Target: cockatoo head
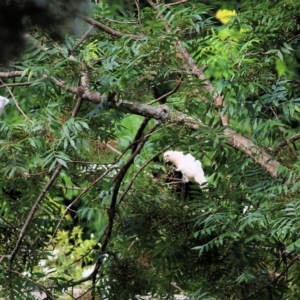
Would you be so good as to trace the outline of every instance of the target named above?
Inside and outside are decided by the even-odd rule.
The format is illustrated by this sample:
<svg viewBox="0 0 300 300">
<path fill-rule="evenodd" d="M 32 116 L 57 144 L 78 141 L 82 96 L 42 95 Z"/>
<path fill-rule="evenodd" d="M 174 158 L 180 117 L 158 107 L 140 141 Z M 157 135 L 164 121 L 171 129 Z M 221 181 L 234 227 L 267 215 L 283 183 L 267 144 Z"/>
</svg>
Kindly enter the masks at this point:
<svg viewBox="0 0 300 300">
<path fill-rule="evenodd" d="M 4 108 L 9 102 L 10 101 L 6 98 L 2 96 L 0 96 L 0 116 L 1 116 L 4 110 Z"/>
<path fill-rule="evenodd" d="M 168 151 L 163 154 L 163 158 L 164 162 L 170 162 L 170 160 L 172 156 L 173 151 Z"/>
<path fill-rule="evenodd" d="M 168 151 L 163 154 L 163 158 L 164 162 L 168 162 L 175 163 L 184 157 L 183 153 L 179 151 Z"/>
</svg>

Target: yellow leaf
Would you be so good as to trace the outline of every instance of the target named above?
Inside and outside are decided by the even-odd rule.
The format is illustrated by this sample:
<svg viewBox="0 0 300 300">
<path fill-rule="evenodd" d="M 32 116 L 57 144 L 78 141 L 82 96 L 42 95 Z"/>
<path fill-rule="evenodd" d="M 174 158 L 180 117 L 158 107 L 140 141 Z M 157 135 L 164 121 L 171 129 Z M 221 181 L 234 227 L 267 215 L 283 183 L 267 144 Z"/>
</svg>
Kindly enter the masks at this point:
<svg viewBox="0 0 300 300">
<path fill-rule="evenodd" d="M 234 10 L 221 9 L 217 11 L 216 16 L 217 19 L 224 24 L 228 23 L 230 21 L 231 17 L 236 16 L 237 14 L 235 10 Z"/>
</svg>

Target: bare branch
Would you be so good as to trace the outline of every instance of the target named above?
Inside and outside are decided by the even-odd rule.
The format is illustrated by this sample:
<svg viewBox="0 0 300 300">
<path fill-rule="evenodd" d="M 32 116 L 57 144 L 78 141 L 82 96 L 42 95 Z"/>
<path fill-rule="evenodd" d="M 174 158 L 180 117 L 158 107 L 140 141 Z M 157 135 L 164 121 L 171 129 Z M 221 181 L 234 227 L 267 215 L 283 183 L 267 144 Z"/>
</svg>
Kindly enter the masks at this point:
<svg viewBox="0 0 300 300">
<path fill-rule="evenodd" d="M 126 37 L 130 37 L 137 40 L 144 38 L 144 36 L 140 35 L 124 34 L 109 27 L 105 25 L 90 18 L 83 16 L 85 17 L 82 17 L 83 20 L 92 25 L 111 35 L 119 38 Z"/>
<path fill-rule="evenodd" d="M 182 0 L 180 1 L 167 4 L 163 5 L 165 6 L 169 6 L 176 5 L 183 3 L 188 2 L 188 0 Z"/>
<path fill-rule="evenodd" d="M 71 53 L 79 47 L 81 43 L 83 43 L 88 37 L 95 27 L 95 25 L 91 25 L 88 29 L 83 35 L 77 43 L 72 47 L 71 52 Z"/>
<path fill-rule="evenodd" d="M 138 23 L 141 29 L 142 26 L 141 17 L 141 16 L 139 4 L 139 0 L 135 0 L 135 4 L 137 9 L 137 15 Z"/>
<path fill-rule="evenodd" d="M 154 106 L 126 101 L 120 101 L 120 102 L 117 106 L 113 103 L 107 104 L 112 107 L 130 112 L 131 113 L 156 119 L 162 121 L 186 126 L 192 130 L 199 130 L 200 126 L 205 126 L 200 119 L 172 110 L 167 105 Z M 233 147 L 241 151 L 250 157 L 273 177 L 277 178 L 278 174 L 276 168 L 280 166 L 279 162 L 272 158 L 268 153 L 257 146 L 249 139 L 242 136 L 229 128 L 226 128 L 223 133 L 228 137 L 227 143 Z M 104 98 L 98 93 L 98 99 L 95 93 L 86 91 L 84 94 L 87 100 L 89 95 L 92 95 L 90 101 L 101 103 Z"/>
<path fill-rule="evenodd" d="M 113 166 L 107 170 L 93 182 L 78 195 L 66 208 L 58 222 L 54 231 L 52 234 L 52 238 L 51 239 L 55 236 L 58 229 L 59 228 L 62 221 L 67 213 L 76 202 L 94 186 L 105 177 L 108 173 L 117 168 L 118 168 L 117 166 Z"/>
<path fill-rule="evenodd" d="M 155 131 L 159 124 L 155 124 L 149 131 L 145 136 L 145 137 L 139 140 L 138 145 L 135 151 L 130 156 L 113 180 L 114 184 L 113 192 L 112 193 L 110 206 L 108 210 L 108 223 L 105 232 L 103 241 L 101 243 L 101 247 L 99 251 L 99 257 L 97 261 L 94 269 L 92 273 L 86 277 L 79 280 L 73 283 L 73 285 L 76 285 L 91 279 L 93 279 L 93 283 L 95 283 L 98 271 L 102 264 L 102 256 L 105 252 L 107 246 L 108 246 L 112 232 L 114 223 L 116 205 L 117 203 L 119 191 L 122 181 L 128 170 L 134 161 L 135 157 L 139 154 L 144 145 L 153 132 Z M 134 143 L 138 141 L 133 141 Z"/>
<path fill-rule="evenodd" d="M 119 21 L 105 17 L 100 15 L 99 17 L 102 19 L 106 20 L 113 23 L 122 24 L 137 24 L 137 22 L 133 21 Z"/>
<path fill-rule="evenodd" d="M 32 82 L 22 82 L 18 83 L 9 83 L 5 84 L 5 83 L 2 85 L 0 85 L 0 88 L 7 87 L 23 86 L 28 86 L 32 84 Z"/>
<path fill-rule="evenodd" d="M 153 100 L 148 103 L 148 105 L 151 105 L 171 95 L 176 92 L 182 83 L 183 82 L 182 80 L 182 76 L 180 81 L 177 81 L 177 83 L 173 89 L 165 94 L 161 96 L 160 97 Z"/>
<path fill-rule="evenodd" d="M 252 293 L 247 296 L 240 298 L 239 299 L 239 300 L 243 300 L 251 298 L 256 294 L 260 292 L 264 289 L 268 288 L 270 285 L 274 284 L 287 273 L 294 263 L 298 260 L 299 260 L 300 256 L 300 255 L 298 255 L 294 257 L 284 270 L 279 276 L 275 276 L 273 280 L 267 284 L 261 287 Z"/>
<path fill-rule="evenodd" d="M 18 251 L 24 237 L 25 237 L 25 233 L 30 223 L 33 218 L 36 211 L 40 203 L 43 199 L 45 195 L 48 191 L 56 179 L 59 174 L 62 167 L 62 165 L 59 165 L 55 170 L 52 175 L 50 179 L 41 192 L 31 209 L 23 226 L 21 230 L 17 241 L 15 247 L 11 253 L 10 256 L 10 272 L 12 269 L 12 264 L 15 256 L 17 252 Z"/>
<path fill-rule="evenodd" d="M 10 71 L 8 72 L 0 72 L 0 78 L 9 78 L 20 77 L 23 73 L 23 71 Z"/>
<path fill-rule="evenodd" d="M 110 206 L 108 212 L 108 224 L 106 228 L 104 239 L 101 244 L 100 253 L 101 254 L 105 253 L 106 248 L 110 240 L 112 232 L 116 210 L 116 206 L 118 198 L 119 190 L 121 186 L 122 181 L 128 170 L 133 163 L 136 156 L 138 155 L 148 139 L 151 135 L 151 133 L 155 131 L 159 124 L 156 124 L 151 128 L 146 136 L 142 139 L 140 141 L 134 153 L 133 152 L 126 162 L 115 177 L 113 181 L 115 183 L 114 188 L 112 194 Z M 94 270 L 91 276 L 95 282 L 98 271 L 102 264 L 103 259 L 98 259 Z"/>
<path fill-rule="evenodd" d="M 114 152 L 119 155 L 121 155 L 123 154 L 112 146 L 107 143 L 103 143 L 105 146 Z"/>
</svg>

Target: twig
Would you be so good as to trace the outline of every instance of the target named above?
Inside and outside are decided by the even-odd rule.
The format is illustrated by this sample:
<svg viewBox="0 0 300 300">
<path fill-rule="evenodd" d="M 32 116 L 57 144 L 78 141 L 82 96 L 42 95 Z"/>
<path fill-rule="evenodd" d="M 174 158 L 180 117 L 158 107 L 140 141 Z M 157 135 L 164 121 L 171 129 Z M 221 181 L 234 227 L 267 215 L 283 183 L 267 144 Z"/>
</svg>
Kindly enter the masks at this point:
<svg viewBox="0 0 300 300">
<path fill-rule="evenodd" d="M 15 225 L 8 221 L 0 215 L 0 218 L 1 220 L 12 228 L 16 230 L 17 230 L 17 227 Z"/>
<path fill-rule="evenodd" d="M 86 40 L 95 27 L 96 26 L 92 24 L 88 29 L 83 35 L 80 39 L 72 48 L 70 52 L 71 52 L 72 55 L 73 51 L 77 49 L 80 45 L 82 43 Z"/>
<path fill-rule="evenodd" d="M 16 274 L 35 285 L 38 289 L 43 291 L 47 296 L 47 300 L 48 298 L 50 299 L 54 299 L 52 300 L 56 299 L 50 291 L 41 284 L 24 275 L 23 274 L 18 272 L 14 270 L 11 271 L 11 272 Z"/>
<path fill-rule="evenodd" d="M 20 246 L 22 241 L 25 236 L 25 233 L 40 203 L 56 179 L 59 174 L 62 167 L 62 165 L 58 165 L 47 184 L 45 186 L 32 207 L 22 228 L 19 235 L 18 239 L 14 248 L 10 255 L 10 271 L 12 271 L 12 264 L 15 256 Z"/>
<path fill-rule="evenodd" d="M 139 169 L 133 176 L 130 182 L 119 200 L 119 203 L 121 203 L 130 189 L 133 183 L 137 177 L 150 162 L 151 162 L 157 157 L 165 151 L 174 145 L 177 142 L 174 142 L 165 147 L 160 151 L 154 155 L 142 165 Z"/>
<path fill-rule="evenodd" d="M 107 148 L 111 149 L 111 150 L 119 155 L 123 154 L 112 146 L 107 143 L 103 143 Z"/>
<path fill-rule="evenodd" d="M 273 284 L 286 274 L 290 268 L 295 262 L 297 260 L 300 258 L 300 254 L 298 255 L 292 259 L 292 260 L 282 273 L 278 276 L 274 278 L 271 282 L 261 287 L 252 293 L 247 296 L 240 298 L 237 300 L 242 300 L 252 298 L 252 296 L 258 293 L 264 289 L 268 288 L 269 286 Z"/>
<path fill-rule="evenodd" d="M 139 0 L 135 0 L 135 4 L 137 9 L 137 16 L 139 27 L 142 28 L 141 16 L 139 4 Z"/>
<path fill-rule="evenodd" d="M 106 171 L 99 177 L 86 188 L 68 205 L 62 215 L 57 224 L 55 229 L 52 234 L 51 239 L 52 240 L 56 233 L 62 221 L 66 214 L 77 201 L 85 194 L 96 184 L 101 180 L 111 171 L 119 167 L 117 166 L 113 166 Z"/>
<path fill-rule="evenodd" d="M 104 17 L 105 16 L 97 15 L 99 18 L 106 20 L 113 23 L 124 24 L 134 24 L 138 23 L 134 21 L 125 21 L 127 22 L 123 21 L 119 21 Z"/>
<path fill-rule="evenodd" d="M 28 118 L 30 117 L 27 117 L 27 116 L 23 111 L 19 105 L 13 94 L 9 88 L 2 80 L 1 78 L 0 81 L 1 83 L 2 81 L 3 86 L 6 86 L 6 88 L 13 99 L 15 103 L 16 106 L 21 113 L 25 118 L 25 119 L 31 123 L 33 123 L 33 121 Z"/>
<path fill-rule="evenodd" d="M 150 118 L 146 118 L 148 117 L 144 118 L 138 129 L 134 138 L 133 141 L 137 142 L 135 143 L 133 143 L 132 146 L 132 153 L 134 153 L 137 147 L 138 143 L 140 140 L 142 136 L 142 134 L 143 132 L 150 120 Z"/>
<path fill-rule="evenodd" d="M 66 189 L 75 190 L 82 191 L 80 190 L 85 190 L 85 188 L 82 188 L 74 186 L 66 186 L 61 184 L 58 184 L 54 185 L 54 186 Z"/>
<path fill-rule="evenodd" d="M 169 182 L 164 183 L 167 185 L 174 184 L 182 183 L 183 181 L 183 180 L 178 178 L 178 180 L 176 177 L 175 181 Z"/>
<path fill-rule="evenodd" d="M 76 104 L 72 112 L 71 116 L 74 118 L 77 114 L 79 111 L 82 104 L 82 98 L 80 97 L 78 97 Z"/>
<path fill-rule="evenodd" d="M 300 36 L 300 34 L 297 34 L 297 35 L 287 40 L 286 43 L 288 43 L 297 38 Z"/>
<path fill-rule="evenodd" d="M 181 77 L 181 80 L 177 82 L 176 86 L 170 91 L 163 95 L 158 98 L 157 98 L 153 100 L 146 104 L 151 105 L 152 105 L 152 104 L 161 100 L 162 99 L 163 99 L 176 92 L 182 83 L 183 82 Z"/>
<path fill-rule="evenodd" d="M 111 35 L 119 38 L 126 37 L 130 37 L 136 40 L 139 40 L 144 38 L 145 37 L 140 35 L 124 34 L 107 26 L 90 18 L 83 16 L 82 19 L 88 23 L 95 26 L 105 32 Z"/>
<path fill-rule="evenodd" d="M 32 207 L 22 228 L 19 235 L 18 239 L 14 248 L 10 255 L 10 259 L 9 268 L 10 273 L 9 273 L 11 276 L 13 269 L 13 263 L 15 256 L 16 255 L 25 236 L 25 233 L 30 223 L 34 216 L 36 211 L 44 197 L 51 187 L 58 176 L 63 166 L 60 163 L 56 168 L 52 175 L 50 179 L 41 192 Z M 72 112 L 71 117 L 75 117 L 79 110 L 82 102 L 82 98 L 78 98 L 78 100 Z"/>
<path fill-rule="evenodd" d="M 174 287 L 180 291 L 184 293 L 185 291 L 178 286 L 173 282 L 169 283 Z M 185 2 L 188 0 L 184 1 Z"/>
<path fill-rule="evenodd" d="M 188 0 L 182 0 L 180 1 L 167 4 L 163 5 L 165 6 L 169 6 L 176 5 L 183 3 L 188 2 Z"/>
<path fill-rule="evenodd" d="M 32 84 L 32 82 L 22 82 L 18 83 L 9 83 L 1 85 L 0 84 L 0 88 L 7 87 L 23 86 L 27 86 Z"/>
<path fill-rule="evenodd" d="M 276 154 L 278 153 L 280 149 L 289 143 L 291 143 L 299 139 L 300 139 L 300 133 L 298 133 L 296 134 L 290 138 L 283 141 L 277 146 L 272 150 L 272 153 Z"/>
<path fill-rule="evenodd" d="M 109 243 L 112 232 L 114 222 L 116 205 L 119 191 L 122 181 L 128 170 L 134 161 L 135 158 L 138 154 L 148 139 L 151 135 L 151 133 L 155 131 L 159 124 L 157 124 L 152 127 L 148 133 L 144 138 L 140 140 L 135 152 L 131 154 L 131 155 L 115 177 L 115 183 L 112 194 L 110 206 L 108 210 L 108 223 L 106 227 L 105 233 L 103 236 L 104 240 L 101 243 L 101 247 L 99 251 L 99 257 L 97 261 L 94 269 L 92 273 L 86 277 L 79 280 L 72 284 L 75 285 L 85 282 L 93 278 L 93 284 L 95 287 L 96 278 L 98 271 L 102 264 L 103 255 Z"/>
<path fill-rule="evenodd" d="M 281 277 L 285 276 L 285 275 L 296 261 L 299 260 L 300 256 L 300 254 L 296 255 L 298 256 L 295 256 L 287 266 L 283 272 L 278 276 L 274 278 L 273 282 L 274 282 L 278 281 Z"/>
</svg>

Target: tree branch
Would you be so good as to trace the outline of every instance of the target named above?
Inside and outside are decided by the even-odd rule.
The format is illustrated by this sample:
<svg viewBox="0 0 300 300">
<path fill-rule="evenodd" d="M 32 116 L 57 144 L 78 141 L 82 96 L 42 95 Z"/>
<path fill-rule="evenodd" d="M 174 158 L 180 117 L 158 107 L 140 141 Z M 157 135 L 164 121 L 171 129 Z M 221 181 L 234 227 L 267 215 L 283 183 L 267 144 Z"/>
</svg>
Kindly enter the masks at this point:
<svg viewBox="0 0 300 300">
<path fill-rule="evenodd" d="M 299 139 L 300 139 L 300 133 L 298 133 L 296 134 L 290 138 L 281 142 L 281 143 L 272 150 L 272 153 L 277 154 L 280 150 L 282 148 L 288 144 L 288 143 L 292 143 Z"/>
<path fill-rule="evenodd" d="M 0 72 L 0 78 L 11 78 L 20 77 L 23 73 L 23 71 L 10 71 L 8 72 Z"/>
<path fill-rule="evenodd" d="M 224 95 L 221 95 L 216 92 L 211 82 L 207 78 L 204 73 L 204 70 L 208 67 L 204 65 L 201 69 L 197 64 L 183 44 L 180 39 L 176 38 L 176 46 L 178 50 L 181 54 L 185 62 L 186 69 L 190 72 L 196 74 L 196 76 L 202 83 L 207 94 L 212 96 L 213 102 L 218 109 L 221 122 L 223 126 L 227 126 L 229 123 L 229 114 L 221 115 L 221 109 L 225 106 L 224 99 Z M 168 25 L 165 20 L 164 16 L 160 12 L 158 6 L 154 4 L 153 0 L 147 0 L 151 7 L 159 13 L 160 19 L 164 22 L 167 33 L 172 33 Z M 209 96 L 203 100 L 210 102 Z"/>
<path fill-rule="evenodd" d="M 107 103 L 107 106 L 126 111 L 135 114 L 156 119 L 163 122 L 168 122 L 179 125 L 183 125 L 193 130 L 199 130 L 200 126 L 205 126 L 200 119 L 171 109 L 167 105 L 153 106 L 122 100 L 117 105 L 114 103 Z M 259 165 L 269 173 L 272 177 L 277 178 L 278 176 L 277 168 L 281 164 L 274 159 L 268 153 L 257 146 L 249 139 L 237 133 L 233 130 L 227 127 L 223 132 L 228 138 L 227 143 L 236 149 L 241 151 L 250 157 Z M 81 95 L 87 100 L 98 103 L 103 103 L 106 98 L 98 93 L 86 91 Z M 73 89 L 69 88 L 70 92 Z"/>
<path fill-rule="evenodd" d="M 21 244 L 24 237 L 25 237 L 25 233 L 30 223 L 33 218 L 36 211 L 39 205 L 43 198 L 54 182 L 59 174 L 62 167 L 62 165 L 59 165 L 56 169 L 40 194 L 32 207 L 23 226 L 21 230 L 17 241 L 15 247 L 11 253 L 10 256 L 10 272 L 12 269 L 12 264 L 15 256 Z"/>
<path fill-rule="evenodd" d="M 167 105 L 153 106 L 132 102 L 124 100 L 120 100 L 118 103 L 112 102 L 107 103 L 107 97 L 100 94 L 89 89 L 88 85 L 76 87 L 67 87 L 65 83 L 53 77 L 50 77 L 54 84 L 74 94 L 79 94 L 82 99 L 90 101 L 94 103 L 103 103 L 108 108 L 112 108 L 121 110 L 146 117 L 153 118 L 160 121 L 185 126 L 192 130 L 198 131 L 201 126 L 205 126 L 200 119 L 171 109 Z M 227 143 L 236 149 L 241 151 L 245 154 L 253 159 L 253 161 L 259 165 L 269 173 L 272 177 L 277 178 L 278 176 L 277 168 L 281 164 L 274 159 L 265 151 L 256 145 L 249 139 L 237 133 L 233 130 L 227 127 L 223 132 L 228 138 Z M 16 76 L 15 70 L 14 72 L 0 72 L 0 77 Z M 82 84 L 86 79 L 84 78 L 85 74 L 83 73 Z M 18 71 L 19 76 L 21 76 L 23 72 Z M 196 66 L 194 67 L 198 69 L 199 73 L 201 69 Z M 190 66 L 194 66 L 192 62 Z M 202 76 L 200 72 L 198 76 Z M 207 89 L 210 89 L 210 84 Z"/>
<path fill-rule="evenodd" d="M 121 203 L 127 194 L 131 187 L 133 183 L 137 177 L 143 170 L 146 166 L 150 164 L 154 159 L 164 152 L 175 144 L 175 142 L 172 143 L 165 147 L 154 155 L 142 165 L 139 169 L 133 176 L 129 184 L 128 185 L 120 198 L 119 203 Z"/>
<path fill-rule="evenodd" d="M 80 39 L 72 48 L 70 52 L 73 53 L 75 49 L 76 50 L 80 45 L 80 44 L 84 42 L 88 37 L 95 27 L 95 25 L 91 25 L 88 29 L 83 35 Z"/>
<path fill-rule="evenodd" d="M 19 105 L 12 92 L 7 85 L 5 85 L 3 81 L 0 78 L 0 82 L 4 85 L 2 86 L 5 86 L 8 91 L 10 95 L 13 99 L 17 108 L 24 117 L 25 119 L 31 123 L 33 123 L 33 121 L 29 119 L 29 118 L 23 111 Z"/>
<path fill-rule="evenodd" d="M 95 284 L 96 276 L 101 266 L 103 261 L 102 257 L 105 252 L 107 246 L 108 246 L 111 236 L 113 228 L 116 207 L 118 198 L 119 190 L 121 186 L 122 181 L 128 170 L 133 163 L 135 158 L 139 153 L 148 139 L 151 135 L 156 129 L 160 125 L 156 123 L 143 138 L 138 141 L 133 141 L 133 143 L 138 142 L 138 145 L 135 151 L 130 156 L 124 165 L 123 165 L 118 173 L 113 180 L 114 186 L 112 193 L 110 206 L 108 210 L 108 223 L 105 230 L 104 239 L 101 243 L 101 247 L 99 251 L 99 256 L 94 269 L 92 273 L 86 277 L 77 281 L 72 284 L 74 286 L 81 283 L 85 282 L 88 280 L 92 279 Z"/>
<path fill-rule="evenodd" d="M 14 248 L 10 255 L 10 260 L 9 265 L 10 275 L 13 268 L 13 262 L 16 255 L 20 247 L 24 237 L 25 237 L 25 233 L 31 222 L 36 212 L 39 205 L 44 198 L 46 194 L 49 190 L 53 184 L 60 173 L 61 170 L 63 166 L 60 164 L 57 166 L 50 179 L 41 192 L 32 207 L 22 228 L 19 235 L 18 239 Z M 82 102 L 82 98 L 78 98 L 77 102 L 72 112 L 71 117 L 75 117 L 77 114 L 80 108 Z"/>
<path fill-rule="evenodd" d="M 115 30 L 103 24 L 92 19 L 88 17 L 83 16 L 82 19 L 88 23 L 92 25 L 111 35 L 119 38 L 126 37 L 130 37 L 136 40 L 138 40 L 144 38 L 144 36 L 140 35 L 125 34 Z"/>
</svg>

